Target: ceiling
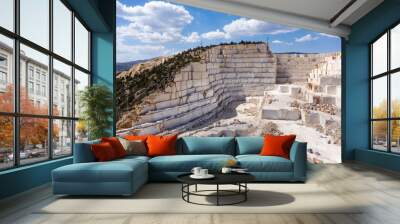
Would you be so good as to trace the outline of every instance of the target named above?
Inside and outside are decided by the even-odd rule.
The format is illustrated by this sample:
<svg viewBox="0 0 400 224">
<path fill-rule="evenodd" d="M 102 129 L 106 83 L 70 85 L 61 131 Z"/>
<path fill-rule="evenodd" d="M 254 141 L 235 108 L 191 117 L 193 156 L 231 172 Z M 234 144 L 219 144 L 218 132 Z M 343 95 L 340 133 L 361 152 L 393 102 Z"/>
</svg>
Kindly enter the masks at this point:
<svg viewBox="0 0 400 224">
<path fill-rule="evenodd" d="M 347 38 L 351 31 L 350 26 L 378 5 L 384 0 L 174 0 L 174 2 L 221 12 L 280 24 L 294 27 L 303 28 Z"/>
</svg>

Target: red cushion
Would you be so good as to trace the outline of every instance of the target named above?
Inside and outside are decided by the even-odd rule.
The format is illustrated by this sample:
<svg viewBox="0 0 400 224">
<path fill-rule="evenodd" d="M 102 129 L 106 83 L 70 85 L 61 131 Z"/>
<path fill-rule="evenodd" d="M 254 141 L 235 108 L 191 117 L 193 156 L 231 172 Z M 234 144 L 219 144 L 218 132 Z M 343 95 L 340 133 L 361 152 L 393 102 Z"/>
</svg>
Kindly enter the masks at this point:
<svg viewBox="0 0 400 224">
<path fill-rule="evenodd" d="M 115 153 L 115 154 L 118 158 L 125 157 L 126 155 L 126 151 L 123 146 L 120 142 L 118 138 L 116 137 L 103 137 L 101 140 L 101 142 L 108 142 L 112 147 Z"/>
<path fill-rule="evenodd" d="M 177 135 L 173 135 L 169 136 L 148 136 L 146 141 L 148 149 L 148 156 L 155 157 L 153 156 L 171 155 L 175 155 L 176 153 L 176 145 Z"/>
<path fill-rule="evenodd" d="M 262 149 L 260 155 L 265 156 L 278 156 L 283 157 L 289 159 L 290 157 L 290 149 L 294 141 L 295 141 L 296 135 L 278 136 L 269 135 L 265 135 L 264 140 L 264 144 Z"/>
<path fill-rule="evenodd" d="M 107 142 L 103 142 L 98 144 L 93 144 L 91 145 L 91 149 L 96 159 L 96 160 L 101 162 L 104 161 L 108 161 L 116 159 L 117 157 L 113 148 L 111 144 Z"/>
</svg>

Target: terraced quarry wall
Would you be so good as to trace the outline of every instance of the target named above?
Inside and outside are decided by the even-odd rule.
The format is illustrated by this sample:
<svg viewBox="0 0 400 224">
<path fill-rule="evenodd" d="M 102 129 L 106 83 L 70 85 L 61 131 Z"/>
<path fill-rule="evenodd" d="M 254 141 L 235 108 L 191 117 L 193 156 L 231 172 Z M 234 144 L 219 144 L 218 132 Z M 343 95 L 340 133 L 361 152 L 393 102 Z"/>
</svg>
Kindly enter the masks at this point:
<svg viewBox="0 0 400 224">
<path fill-rule="evenodd" d="M 322 56 L 318 54 L 273 54 L 266 43 L 258 43 L 256 44 L 239 44 L 214 46 L 201 53 L 199 61 L 189 63 L 178 71 L 174 76 L 171 84 L 159 91 L 154 92 L 145 96 L 141 103 L 120 114 L 117 126 L 119 134 L 131 133 L 140 134 L 151 134 L 171 132 L 182 132 L 198 125 L 204 124 L 208 121 L 220 115 L 229 104 L 236 101 L 242 100 L 250 96 L 263 96 L 264 92 L 276 88 L 276 83 L 307 82 L 308 74 L 319 65 L 326 55 Z M 119 77 L 141 74 L 133 74 L 128 72 L 120 73 Z M 302 67 L 301 72 L 294 72 L 296 67 Z M 156 82 L 164 80 L 153 80 Z"/>
<path fill-rule="evenodd" d="M 199 124 L 216 116 L 231 102 L 243 99 L 247 96 L 259 95 L 263 95 L 264 90 L 272 88 L 276 81 L 276 59 L 265 44 L 248 44 L 244 45 L 229 45 L 217 46 L 207 50 L 203 54 L 203 59 L 199 62 L 194 62 L 187 65 L 176 74 L 172 85 L 159 92 L 151 94 L 143 99 L 144 103 L 142 103 L 135 113 L 140 115 L 135 117 L 129 117 L 133 114 L 127 113 L 120 119 L 119 123 L 120 129 L 124 126 L 129 128 L 120 130 L 119 132 L 124 132 L 128 131 L 138 133 L 159 133 L 168 130 L 180 131 L 192 126 Z"/>
</svg>

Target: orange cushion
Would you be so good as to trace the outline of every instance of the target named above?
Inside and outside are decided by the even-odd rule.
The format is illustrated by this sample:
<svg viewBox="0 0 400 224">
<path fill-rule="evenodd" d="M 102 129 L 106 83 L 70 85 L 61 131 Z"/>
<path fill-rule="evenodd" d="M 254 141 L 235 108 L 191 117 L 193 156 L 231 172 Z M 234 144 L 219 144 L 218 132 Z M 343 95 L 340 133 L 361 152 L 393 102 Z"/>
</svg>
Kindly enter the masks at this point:
<svg viewBox="0 0 400 224">
<path fill-rule="evenodd" d="M 260 155 L 265 156 L 278 156 L 283 157 L 289 159 L 290 157 L 290 149 L 294 141 L 295 141 L 296 135 L 278 136 L 269 135 L 265 135 L 264 138 L 264 144 L 262 149 Z"/>
<path fill-rule="evenodd" d="M 101 161 L 99 162 L 105 161 L 109 161 L 117 158 L 117 155 L 116 157 L 115 152 L 111 144 L 107 142 L 103 142 L 98 144 L 93 144 L 91 145 L 91 149 L 97 161 Z"/>
<path fill-rule="evenodd" d="M 131 135 L 127 135 L 123 137 L 126 139 L 132 141 L 140 140 L 144 142 L 145 142 L 148 137 L 148 135 L 139 136 Z"/>
<path fill-rule="evenodd" d="M 155 156 L 168 155 L 175 155 L 176 153 L 176 145 L 177 135 L 165 136 L 154 136 L 150 135 L 152 136 L 148 136 L 146 141 L 148 149 L 148 156 L 155 157 Z"/>
<path fill-rule="evenodd" d="M 117 158 L 125 157 L 126 155 L 126 151 L 121 143 L 117 137 L 103 137 L 102 139 L 101 137 L 101 142 L 108 142 L 112 147 L 114 151 Z"/>
</svg>

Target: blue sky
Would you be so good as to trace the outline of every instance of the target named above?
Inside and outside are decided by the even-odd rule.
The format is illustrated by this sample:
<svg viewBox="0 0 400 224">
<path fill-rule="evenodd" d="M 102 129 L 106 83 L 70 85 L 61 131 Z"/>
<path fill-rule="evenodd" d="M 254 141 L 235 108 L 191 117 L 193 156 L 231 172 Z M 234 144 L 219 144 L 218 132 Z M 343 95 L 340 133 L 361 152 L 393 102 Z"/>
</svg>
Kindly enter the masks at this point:
<svg viewBox="0 0 400 224">
<path fill-rule="evenodd" d="M 160 1 L 130 0 L 117 0 L 117 61 L 121 62 L 145 59 L 161 56 L 174 54 L 183 50 L 203 45 L 207 45 L 233 41 L 238 42 L 242 40 L 251 41 L 268 41 L 273 52 L 312 52 L 318 53 L 340 51 L 340 39 L 334 36 L 297 28 L 289 27 L 281 25 L 202 9 L 179 4 Z"/>
</svg>

